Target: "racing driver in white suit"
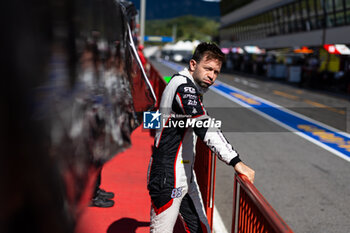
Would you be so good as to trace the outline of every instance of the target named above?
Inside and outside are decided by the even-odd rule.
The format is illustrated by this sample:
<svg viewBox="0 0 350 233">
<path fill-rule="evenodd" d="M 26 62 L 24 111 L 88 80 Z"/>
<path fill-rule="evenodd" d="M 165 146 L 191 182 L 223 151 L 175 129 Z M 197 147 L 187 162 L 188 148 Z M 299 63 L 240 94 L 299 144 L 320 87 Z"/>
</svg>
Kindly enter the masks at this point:
<svg viewBox="0 0 350 233">
<path fill-rule="evenodd" d="M 214 43 L 201 43 L 197 47 L 189 63 L 189 67 L 174 75 L 164 90 L 160 104 L 161 122 L 161 128 L 157 129 L 154 148 L 149 167 L 148 182 L 148 188 L 151 199 L 151 232 L 160 233 L 172 232 L 179 213 L 182 218 L 187 232 L 193 233 L 202 232 L 210 232 L 210 230 L 193 168 L 195 160 L 195 147 L 197 136 L 217 155 L 219 159 L 232 166 L 239 173 L 246 175 L 250 181 L 254 181 L 254 171 L 240 160 L 239 156 L 223 135 L 220 129 L 213 124 L 206 122 L 214 120 L 207 113 L 202 104 L 202 97 L 204 93 L 215 81 L 220 71 L 225 56 Z"/>
</svg>

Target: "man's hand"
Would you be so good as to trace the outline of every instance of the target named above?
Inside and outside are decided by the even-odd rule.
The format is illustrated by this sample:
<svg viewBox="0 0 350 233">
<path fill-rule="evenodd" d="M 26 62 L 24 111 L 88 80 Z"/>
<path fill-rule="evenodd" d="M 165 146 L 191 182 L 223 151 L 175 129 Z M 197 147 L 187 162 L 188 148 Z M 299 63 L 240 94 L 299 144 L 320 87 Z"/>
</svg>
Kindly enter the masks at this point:
<svg viewBox="0 0 350 233">
<path fill-rule="evenodd" d="M 242 174 L 246 176 L 247 176 L 247 177 L 251 183 L 254 183 L 255 171 L 253 170 L 242 162 L 238 162 L 235 166 L 234 168 L 237 173 Z"/>
</svg>

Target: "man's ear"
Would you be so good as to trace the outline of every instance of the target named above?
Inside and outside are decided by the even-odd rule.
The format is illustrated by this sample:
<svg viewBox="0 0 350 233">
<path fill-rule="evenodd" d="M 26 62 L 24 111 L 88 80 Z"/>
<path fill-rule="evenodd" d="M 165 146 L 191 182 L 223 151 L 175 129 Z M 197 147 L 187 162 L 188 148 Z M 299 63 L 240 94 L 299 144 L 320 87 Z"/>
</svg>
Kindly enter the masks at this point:
<svg viewBox="0 0 350 233">
<path fill-rule="evenodd" d="M 197 63 L 196 62 L 194 59 L 191 59 L 189 63 L 189 70 L 193 72 L 196 68 Z"/>
</svg>

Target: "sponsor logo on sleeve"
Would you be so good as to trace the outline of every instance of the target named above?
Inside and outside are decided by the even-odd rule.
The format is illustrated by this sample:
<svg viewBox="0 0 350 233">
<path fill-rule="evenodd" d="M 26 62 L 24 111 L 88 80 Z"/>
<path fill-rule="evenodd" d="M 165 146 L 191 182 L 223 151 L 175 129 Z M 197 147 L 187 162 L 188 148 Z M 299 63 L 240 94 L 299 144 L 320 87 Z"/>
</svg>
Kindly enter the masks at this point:
<svg viewBox="0 0 350 233">
<path fill-rule="evenodd" d="M 183 97 L 183 99 L 197 99 L 197 96 L 192 94 L 184 94 Z"/>
<path fill-rule="evenodd" d="M 188 100 L 187 104 L 193 106 L 197 106 L 198 102 L 195 100 Z"/>
<path fill-rule="evenodd" d="M 190 87 L 184 87 L 184 92 L 186 93 L 190 93 L 195 94 L 196 92 L 194 88 Z"/>
</svg>

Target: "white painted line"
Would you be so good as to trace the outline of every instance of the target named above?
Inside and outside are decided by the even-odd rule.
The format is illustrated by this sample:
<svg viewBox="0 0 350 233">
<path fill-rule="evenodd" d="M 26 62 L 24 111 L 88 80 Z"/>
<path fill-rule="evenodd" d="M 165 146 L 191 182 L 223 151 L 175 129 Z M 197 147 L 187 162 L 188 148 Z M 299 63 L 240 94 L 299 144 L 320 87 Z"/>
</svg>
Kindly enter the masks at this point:
<svg viewBox="0 0 350 233">
<path fill-rule="evenodd" d="M 253 88 L 259 88 L 259 85 L 254 83 L 249 83 L 249 86 Z"/>
<path fill-rule="evenodd" d="M 215 92 L 233 101 L 242 106 L 275 123 L 280 126 L 285 128 L 295 134 L 307 140 L 339 157 L 349 162 L 350 162 L 350 157 L 347 156 L 338 151 L 337 151 L 322 143 L 300 132 L 296 132 L 296 130 L 281 122 L 273 118 L 266 114 L 259 111 L 253 107 L 244 103 L 230 95 L 222 92 L 218 90 L 213 87 L 209 88 Z M 305 120 L 321 126 L 327 129 L 338 133 L 346 137 L 350 137 L 350 134 L 344 132 L 340 132 L 336 129 L 332 127 L 321 122 L 319 122 L 306 116 L 300 114 L 278 105 L 269 101 L 242 90 L 229 85 L 225 83 L 220 81 L 215 82 L 220 84 L 251 96 L 260 101 L 268 104 L 276 108 L 282 109 L 286 112 L 290 114 L 298 117 Z M 167 64 L 163 63 L 165 65 L 169 65 Z"/>
<path fill-rule="evenodd" d="M 259 88 L 259 85 L 255 83 L 247 81 L 247 80 L 242 79 L 238 78 L 234 78 L 233 81 L 238 83 L 242 83 L 244 85 L 254 88 Z"/>
<path fill-rule="evenodd" d="M 318 141 L 300 132 L 296 132 L 296 130 L 285 124 L 279 121 L 264 113 L 259 111 L 253 107 L 244 103 L 230 95 L 222 92 L 214 88 L 211 88 L 211 90 L 222 96 L 227 98 L 246 108 L 267 119 L 275 123 L 280 126 L 285 128 L 295 134 L 317 145 L 339 157 L 349 162 L 350 162 L 350 158 L 347 156 L 337 151 Z M 297 116 L 301 118 L 322 126 L 331 130 L 335 130 L 335 129 L 322 123 L 309 118 L 284 108 L 259 97 L 254 96 L 254 95 L 233 87 L 221 82 L 219 83 L 227 86 L 233 89 L 235 89 L 248 94 L 263 102 L 265 101 L 271 105 L 272 105 L 277 108 L 283 109 L 283 111 L 285 111 L 293 115 Z M 343 133 L 343 135 L 347 135 L 349 134 Z"/>
<path fill-rule="evenodd" d="M 227 229 L 226 228 L 218 211 L 215 205 L 214 205 L 213 222 L 213 233 L 228 233 Z"/>
<path fill-rule="evenodd" d="M 331 131 L 334 131 L 344 136 L 349 137 L 350 137 L 350 134 L 346 133 L 347 132 L 342 132 L 337 129 L 334 128 L 321 122 L 319 122 L 306 116 L 292 111 L 286 108 L 271 102 L 267 100 L 250 93 L 237 88 L 229 85 L 225 83 L 220 81 L 216 81 L 216 82 L 229 88 L 231 88 L 240 92 L 242 92 L 253 97 L 262 102 L 264 102 L 276 108 L 282 109 L 284 111 L 290 114 L 298 117 L 303 119 L 304 120 L 309 121 L 315 124 L 317 124 Z M 228 97 L 231 99 L 237 99 L 232 96 L 228 95 L 227 97 Z M 252 108 L 251 106 L 247 105 L 246 104 L 247 107 Z M 212 90 L 215 88 L 211 87 L 210 89 Z"/>
</svg>

